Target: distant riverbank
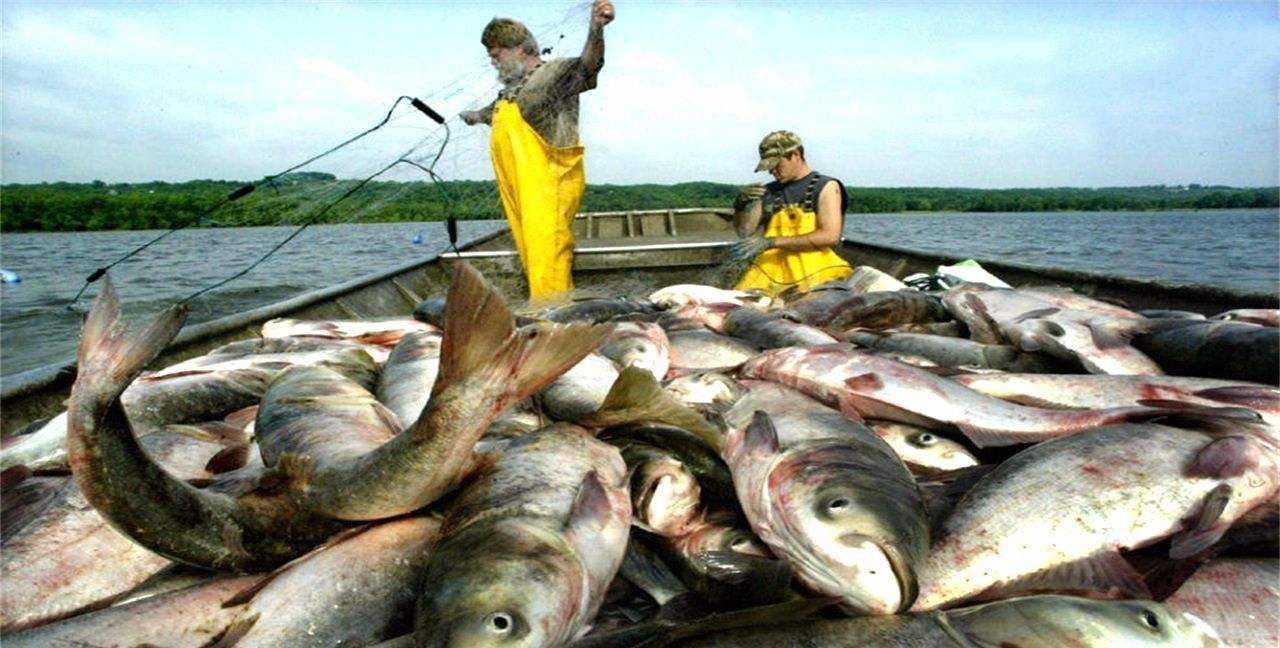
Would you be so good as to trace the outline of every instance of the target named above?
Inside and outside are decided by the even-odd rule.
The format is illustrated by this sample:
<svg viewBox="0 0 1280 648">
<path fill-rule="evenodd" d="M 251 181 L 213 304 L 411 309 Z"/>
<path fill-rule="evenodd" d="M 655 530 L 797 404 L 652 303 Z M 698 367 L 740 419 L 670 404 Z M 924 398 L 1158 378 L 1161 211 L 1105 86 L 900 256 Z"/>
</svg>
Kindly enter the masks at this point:
<svg viewBox="0 0 1280 648">
<path fill-rule="evenodd" d="M 422 182 L 372 182 L 343 200 L 337 200 L 358 183 L 323 173 L 295 173 L 256 187 L 254 191 L 232 202 L 226 197 L 249 183 L 234 181 L 203 180 L 180 183 L 69 183 L 11 184 L 0 186 L 0 232 L 164 229 L 195 226 L 208 227 L 278 226 L 314 221 L 319 223 L 428 222 L 445 220 L 446 213 L 462 220 L 502 219 L 502 210 L 493 181 L 452 181 L 438 185 Z M 890 188 L 848 187 L 849 213 L 1162 211 L 1190 209 L 1280 208 L 1280 189 L 1191 185 L 1181 186 L 1020 189 L 984 189 L 913 187 Z M 588 185 L 580 208 L 584 211 L 640 210 L 685 207 L 729 207 L 740 189 L 736 184 L 692 182 L 678 184 Z"/>
</svg>

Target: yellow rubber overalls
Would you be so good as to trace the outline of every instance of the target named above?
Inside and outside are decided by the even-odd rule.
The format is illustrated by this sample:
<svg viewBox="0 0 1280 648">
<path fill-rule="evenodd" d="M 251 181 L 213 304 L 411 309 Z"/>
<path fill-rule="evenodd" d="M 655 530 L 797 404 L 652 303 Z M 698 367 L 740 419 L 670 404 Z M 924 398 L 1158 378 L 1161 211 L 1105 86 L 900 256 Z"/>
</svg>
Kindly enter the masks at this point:
<svg viewBox="0 0 1280 648">
<path fill-rule="evenodd" d="M 498 187 L 510 227 L 529 285 L 530 302 L 552 302 L 573 289 L 571 273 L 574 241 L 571 225 L 581 201 L 585 183 L 582 146 L 560 147 L 550 146 L 525 120 L 518 105 L 513 101 L 501 99 L 496 102 L 492 118 L 491 153 Z"/>
<path fill-rule="evenodd" d="M 740 290 L 760 290 L 772 297 L 794 286 L 803 292 L 827 281 L 845 278 L 851 274 L 853 268 L 830 248 L 824 248 L 808 251 L 791 251 L 774 248 L 762 252 L 748 269 L 735 287 Z M 815 211 L 816 198 L 812 185 L 806 200 L 801 204 L 785 204 L 771 214 L 764 236 L 771 237 L 799 236 L 813 232 L 817 227 L 817 217 Z"/>
</svg>

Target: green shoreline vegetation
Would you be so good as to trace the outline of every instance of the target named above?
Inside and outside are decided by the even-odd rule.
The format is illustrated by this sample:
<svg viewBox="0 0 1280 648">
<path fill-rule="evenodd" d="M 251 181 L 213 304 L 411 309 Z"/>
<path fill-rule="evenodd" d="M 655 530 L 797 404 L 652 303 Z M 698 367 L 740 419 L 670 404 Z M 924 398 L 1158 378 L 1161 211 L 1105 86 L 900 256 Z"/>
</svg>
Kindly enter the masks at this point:
<svg viewBox="0 0 1280 648">
<path fill-rule="evenodd" d="M 201 215 L 245 183 L 233 181 L 199 180 L 180 183 L 72 183 L 8 184 L 0 186 L 0 232 L 160 229 L 189 226 L 246 226 L 287 225 L 305 222 L 358 183 L 325 173 L 303 172 L 281 177 L 244 198 L 222 206 L 202 219 Z M 919 187 L 889 188 L 849 187 L 849 213 L 943 212 L 1136 211 L 1191 209 L 1271 208 L 1280 207 L 1280 189 L 1191 185 L 1185 186 L 1157 186 L 1093 188 L 976 189 Z M 328 211 L 316 222 L 415 222 L 444 220 L 446 209 L 460 219 L 501 219 L 502 212 L 493 181 L 450 181 L 442 188 L 429 182 L 372 182 Z M 691 182 L 678 184 L 588 185 L 580 208 L 584 211 L 659 209 L 681 207 L 729 207 L 740 188 L 734 184 Z"/>
</svg>

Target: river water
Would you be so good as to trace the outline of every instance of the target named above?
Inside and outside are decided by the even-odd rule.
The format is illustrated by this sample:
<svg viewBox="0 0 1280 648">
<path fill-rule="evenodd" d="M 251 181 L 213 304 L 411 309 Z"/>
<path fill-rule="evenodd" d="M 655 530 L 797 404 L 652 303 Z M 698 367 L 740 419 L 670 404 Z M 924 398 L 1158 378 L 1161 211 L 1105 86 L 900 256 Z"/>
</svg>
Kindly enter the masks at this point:
<svg viewBox="0 0 1280 648">
<path fill-rule="evenodd" d="M 844 232 L 850 238 L 962 256 L 1178 282 L 1203 283 L 1253 291 L 1276 291 L 1280 280 L 1280 211 L 1265 210 L 1000 214 L 891 214 L 849 215 Z M 65 308 L 88 274 L 161 233 L 154 231 L 8 234 L 0 238 L 0 267 L 20 273 L 23 282 L 0 287 L 0 374 L 8 375 L 66 359 L 74 353 L 81 315 Z M 443 223 L 384 223 L 313 226 L 247 275 L 192 303 L 190 322 L 205 321 L 430 256 L 447 247 Z M 111 276 L 131 316 L 148 314 L 244 268 L 293 231 L 285 227 L 197 229 L 178 232 L 113 269 Z M 464 241 L 502 228 L 502 221 L 460 222 L 460 238 Z M 79 306 L 86 309 L 97 287 L 82 297 Z M 424 243 L 413 243 L 419 233 Z"/>
</svg>

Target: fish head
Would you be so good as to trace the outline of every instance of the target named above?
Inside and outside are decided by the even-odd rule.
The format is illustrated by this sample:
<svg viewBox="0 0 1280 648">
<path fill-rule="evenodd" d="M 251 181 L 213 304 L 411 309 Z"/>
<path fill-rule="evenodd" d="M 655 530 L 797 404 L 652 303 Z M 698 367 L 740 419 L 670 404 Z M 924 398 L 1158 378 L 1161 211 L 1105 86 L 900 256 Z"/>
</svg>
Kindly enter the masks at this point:
<svg viewBox="0 0 1280 648">
<path fill-rule="evenodd" d="M 682 462 L 664 453 L 656 452 L 636 463 L 632 474 L 630 490 L 635 518 L 644 523 L 661 535 L 669 537 L 684 535 L 694 523 L 701 505 L 701 490 L 697 479 Z M 624 449 L 623 455 L 630 465 L 634 462 L 634 453 Z"/>
<path fill-rule="evenodd" d="M 638 336 L 629 336 L 607 344 L 600 350 L 604 355 L 614 360 L 620 367 L 634 366 L 646 370 L 659 381 L 664 379 L 668 368 L 667 355 L 657 342 L 647 338 Z"/>
<path fill-rule="evenodd" d="M 907 465 L 931 471 L 948 471 L 978 465 L 977 459 L 960 443 L 942 436 L 930 430 L 903 424 L 877 421 L 871 425 L 877 435 L 884 439 Z"/>
<path fill-rule="evenodd" d="M 678 378 L 669 382 L 665 389 L 679 400 L 687 404 L 717 404 L 732 405 L 744 392 L 742 386 L 726 375 L 715 372 L 703 372 Z"/>
<path fill-rule="evenodd" d="M 463 529 L 470 538 L 456 538 L 447 551 L 436 554 L 427 572 L 426 585 L 417 610 L 416 645 L 438 647 L 516 647 L 558 645 L 569 639 L 580 623 L 587 590 L 587 576 L 561 534 L 549 527 L 511 520 L 480 529 Z"/>
<path fill-rule="evenodd" d="M 846 609 L 857 614 L 886 615 L 906 610 L 913 602 L 919 590 L 913 565 L 927 548 L 927 532 L 922 521 L 908 522 L 920 516 L 906 508 L 891 491 L 908 485 L 867 480 L 857 464 L 846 455 L 857 452 L 847 446 L 820 443 L 807 450 L 793 452 L 777 463 L 767 479 L 772 515 L 778 520 L 782 547 L 772 546 L 792 563 L 799 578 L 820 593 L 841 598 Z"/>
<path fill-rule="evenodd" d="M 732 515 L 708 515 L 706 520 L 689 533 L 671 541 L 683 554 L 692 555 L 706 552 L 729 551 L 746 555 L 768 558 L 773 557 L 766 545 L 749 529 L 744 521 L 738 520 Z"/>
<path fill-rule="evenodd" d="M 1207 623 L 1191 614 L 1173 611 L 1161 604 L 1148 601 L 1103 601 L 1066 596 L 1047 595 L 1015 598 L 945 613 L 952 628 L 975 645 L 1014 646 L 1021 648 L 1045 648 L 1061 646 L 1113 647 L 1174 646 L 1206 648 L 1224 645 L 1217 633 Z"/>
</svg>

